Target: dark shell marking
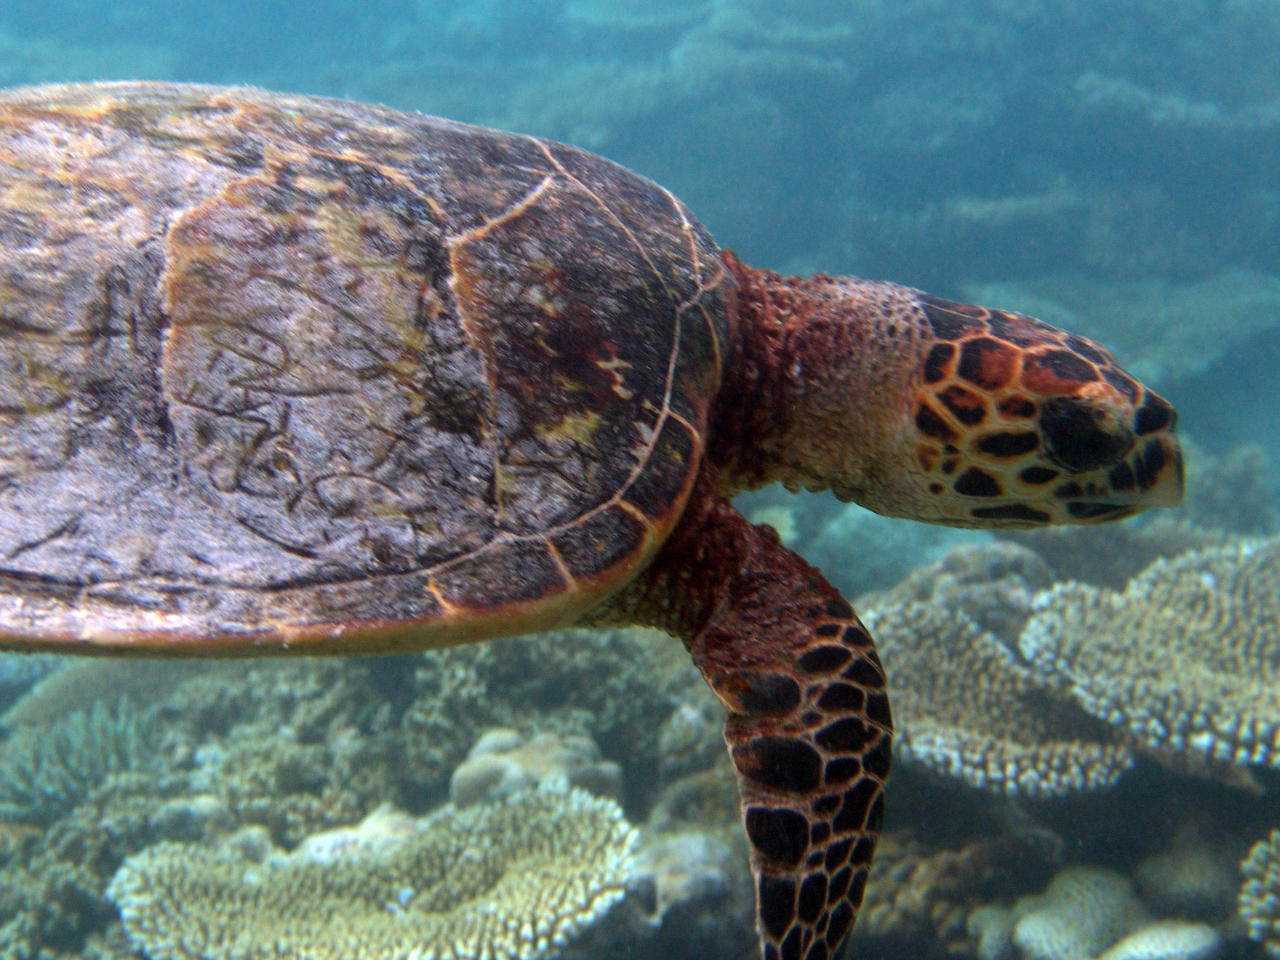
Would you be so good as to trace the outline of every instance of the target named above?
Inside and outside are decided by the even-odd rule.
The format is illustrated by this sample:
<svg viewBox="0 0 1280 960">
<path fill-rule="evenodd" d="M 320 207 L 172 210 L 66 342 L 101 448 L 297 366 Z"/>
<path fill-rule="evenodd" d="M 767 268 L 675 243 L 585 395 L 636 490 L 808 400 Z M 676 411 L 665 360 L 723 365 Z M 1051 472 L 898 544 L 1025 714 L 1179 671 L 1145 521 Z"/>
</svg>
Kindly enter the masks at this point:
<svg viewBox="0 0 1280 960">
<path fill-rule="evenodd" d="M 318 640 L 354 627 L 394 643 L 388 624 L 441 623 L 444 641 L 488 615 L 516 631 L 578 614 L 655 550 L 679 515 L 702 456 L 707 405 L 719 382 L 727 322 L 719 251 L 684 207 L 663 189 L 608 162 L 572 148 L 374 107 L 240 90 L 109 84 L 0 95 L 0 485 L 0 617 L 15 634 L 110 640 L 116 633 L 231 637 L 229 643 Z"/>
<path fill-rule="evenodd" d="M 1066 521 L 1091 522 L 1116 519 L 1144 509 L 1143 495 L 1183 469 L 1175 441 L 1167 431 L 1175 420 L 1171 406 L 1120 369 L 1107 351 L 1092 342 L 1026 316 L 920 295 L 918 303 L 936 341 L 921 365 L 913 422 L 919 439 L 917 457 L 925 488 L 938 499 L 960 499 L 969 518 L 981 525 L 1026 526 Z M 1180 481 L 1166 486 L 1180 490 Z"/>
<path fill-rule="evenodd" d="M 890 767 L 889 732 L 890 718 L 882 670 L 871 647 L 871 639 L 846 604 L 833 602 L 829 614 L 843 619 L 817 622 L 810 645 L 795 656 L 787 674 L 769 674 L 769 687 L 785 690 L 784 701 L 760 711 L 733 700 L 718 683 L 712 684 L 732 710 L 725 731 L 742 789 L 745 828 L 757 858 L 757 907 L 765 960 L 814 960 L 836 956 L 861 900 L 883 811 L 883 789 Z M 799 702 L 791 698 L 791 682 L 804 690 Z M 835 634 L 842 639 L 835 645 L 824 639 Z"/>
</svg>

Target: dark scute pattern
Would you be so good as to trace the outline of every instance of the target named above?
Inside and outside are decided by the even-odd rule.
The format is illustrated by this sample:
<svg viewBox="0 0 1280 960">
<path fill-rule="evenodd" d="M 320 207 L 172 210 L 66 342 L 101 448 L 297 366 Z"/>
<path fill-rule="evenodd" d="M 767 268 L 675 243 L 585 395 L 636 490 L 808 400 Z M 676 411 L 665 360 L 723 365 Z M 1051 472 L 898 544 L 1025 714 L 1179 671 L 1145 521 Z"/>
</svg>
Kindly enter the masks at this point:
<svg viewBox="0 0 1280 960">
<path fill-rule="evenodd" d="M 915 418 L 916 427 L 923 435 L 945 443 L 956 441 L 956 433 L 935 411 L 925 404 L 921 404 L 918 408 Z"/>
<path fill-rule="evenodd" d="M 821 637 L 833 637 L 838 636 L 843 628 L 841 624 L 835 623 L 824 623 L 815 628 L 814 635 Z"/>
<path fill-rule="evenodd" d="M 766 931 L 773 939 L 781 939 L 790 925 L 794 913 L 796 886 L 793 879 L 762 873 L 759 878 L 758 889 L 758 896 L 760 920 Z"/>
<path fill-rule="evenodd" d="M 1127 462 L 1121 462 L 1111 469 L 1108 475 L 1108 480 L 1113 490 L 1120 492 L 1129 491 L 1134 488 L 1136 481 L 1133 469 Z"/>
<path fill-rule="evenodd" d="M 830 954 L 825 941 L 819 940 L 812 944 L 809 950 L 805 956 L 805 960 L 829 960 Z"/>
<path fill-rule="evenodd" d="M 1007 384 L 1011 379 L 1015 366 L 1016 356 L 1010 346 L 985 337 L 979 337 L 965 343 L 962 347 L 958 373 L 961 378 L 985 390 L 994 390 Z"/>
<path fill-rule="evenodd" d="M 828 902 L 833 903 L 843 898 L 852 880 L 853 874 L 852 868 L 846 865 L 837 871 L 831 878 L 829 885 Z"/>
<path fill-rule="evenodd" d="M 824 608 L 827 615 L 835 619 L 848 620 L 854 618 L 854 611 L 848 602 L 839 598 L 834 598 L 826 601 Z"/>
<path fill-rule="evenodd" d="M 848 646 L 860 649 L 868 647 L 872 644 L 871 637 L 864 627 L 859 624 L 847 626 L 841 636 L 842 642 Z"/>
<path fill-rule="evenodd" d="M 1027 419 L 1033 417 L 1037 411 L 1036 405 L 1026 398 L 1018 396 L 1011 396 L 1001 401 L 998 409 L 1003 416 L 1010 418 Z"/>
<path fill-rule="evenodd" d="M 1094 382 L 1099 378 L 1094 367 L 1073 353 L 1063 350 L 1050 350 L 1028 359 L 1028 367 L 1046 370 L 1060 380 L 1076 383 Z"/>
<path fill-rule="evenodd" d="M 1003 493 L 1003 489 L 997 480 L 989 474 L 976 467 L 970 467 L 955 481 L 954 488 L 956 492 L 966 496 L 983 497 L 991 497 L 998 496 Z"/>
<path fill-rule="evenodd" d="M 891 767 L 891 750 L 889 738 L 885 738 L 868 752 L 863 758 L 863 763 L 868 773 L 876 776 L 883 780 L 888 778 Z"/>
<path fill-rule="evenodd" d="M 852 908 L 846 902 L 840 902 L 833 910 L 830 916 L 827 934 L 827 941 L 833 943 L 839 943 L 851 926 L 854 916 Z"/>
<path fill-rule="evenodd" d="M 842 672 L 841 676 L 857 684 L 868 687 L 880 687 L 883 683 L 883 676 L 877 665 L 868 657 L 861 657 Z"/>
<path fill-rule="evenodd" d="M 942 340 L 958 340 L 979 326 L 974 317 L 975 308 L 939 298 L 924 296 L 920 300 L 920 305 L 935 335 Z"/>
<path fill-rule="evenodd" d="M 861 712 L 866 702 L 866 695 L 862 689 L 849 684 L 841 683 L 832 683 L 822 693 L 817 703 L 820 710 L 831 712 Z"/>
<path fill-rule="evenodd" d="M 802 960 L 803 938 L 802 927 L 793 927 L 780 946 L 781 955 L 784 960 Z"/>
<path fill-rule="evenodd" d="M 1107 356 L 1091 342 L 1077 335 L 1067 335 L 1066 343 L 1071 349 L 1091 362 L 1098 364 L 1104 364 L 1108 362 Z"/>
<path fill-rule="evenodd" d="M 844 717 L 820 729 L 815 735 L 815 742 L 825 750 L 836 753 L 858 753 L 874 738 L 878 735 L 878 731 L 871 727 L 859 717 Z"/>
<path fill-rule="evenodd" d="M 850 837 L 831 844 L 826 851 L 825 868 L 829 874 L 834 871 L 840 866 L 848 861 L 849 853 L 853 846 L 853 841 Z M 841 894 L 835 893 L 829 899 L 836 899 Z"/>
<path fill-rule="evenodd" d="M 1038 434 L 1028 431 L 1004 432 L 992 434 L 980 438 L 976 446 L 979 451 L 999 457 L 1010 457 L 1019 456 L 1035 450 L 1039 445 L 1039 438 Z"/>
<path fill-rule="evenodd" d="M 841 796 L 837 794 L 823 796 L 814 801 L 813 806 L 814 811 L 821 816 L 827 816 L 835 812 L 839 807 L 841 803 Z"/>
<path fill-rule="evenodd" d="M 824 785 L 831 787 L 847 783 L 863 773 L 863 763 L 859 759 L 850 757 L 832 759 L 827 762 L 824 773 Z"/>
<path fill-rule="evenodd" d="M 880 789 L 877 783 L 869 779 L 864 779 L 855 784 L 850 790 L 845 793 L 842 809 L 833 822 L 833 828 L 838 832 L 846 832 L 860 829 L 867 822 L 869 815 L 868 811 L 880 797 Z"/>
<path fill-rule="evenodd" d="M 827 646 L 813 646 L 796 658 L 796 665 L 806 673 L 830 673 L 845 666 L 853 655 L 842 646 L 825 645 Z"/>
<path fill-rule="evenodd" d="M 884 793 L 878 793 L 872 802 L 870 810 L 866 819 L 866 829 L 871 832 L 878 833 L 881 829 L 884 817 L 885 803 Z"/>
<path fill-rule="evenodd" d="M 1019 475 L 1024 482 L 1039 485 L 1051 482 L 1061 475 L 1058 472 L 1045 467 L 1033 466 L 1023 470 Z"/>
<path fill-rule="evenodd" d="M 1158 481 L 1159 474 L 1167 463 L 1167 456 L 1164 446 L 1157 441 L 1146 443 L 1138 462 L 1141 466 L 1139 485 L 1145 490 Z"/>
<path fill-rule="evenodd" d="M 955 352 L 954 345 L 947 343 L 939 343 L 932 347 L 925 361 L 923 378 L 926 385 L 941 381 L 945 376 L 945 369 Z"/>
<path fill-rule="evenodd" d="M 1133 512 L 1133 505 L 1099 503 L 1084 501 L 1073 501 L 1066 505 L 1067 512 L 1072 516 L 1081 519 L 1100 519 L 1104 517 L 1114 516 L 1123 517 Z"/>
<path fill-rule="evenodd" d="M 1127 399 L 1130 404 L 1136 403 L 1141 389 L 1134 380 L 1115 367 L 1106 366 L 1102 368 L 1104 379 Z"/>
<path fill-rule="evenodd" d="M 811 835 L 810 840 L 812 844 L 816 845 L 824 843 L 830 835 L 830 829 L 829 824 L 819 821 L 811 824 Z"/>
<path fill-rule="evenodd" d="M 847 899 L 854 904 L 861 904 L 869 876 L 869 871 L 865 869 L 860 869 L 856 873 L 847 893 Z"/>
<path fill-rule="evenodd" d="M 970 511 L 973 516 L 978 519 L 1018 521 L 1034 525 L 1042 525 L 1050 522 L 1051 518 L 1048 513 L 1022 504 L 1007 504 L 993 507 L 977 507 Z"/>
<path fill-rule="evenodd" d="M 852 851 L 849 862 L 855 866 L 862 865 L 866 865 L 871 863 L 875 847 L 875 841 L 869 837 L 863 837 L 857 842 Z"/>
<path fill-rule="evenodd" d="M 938 394 L 939 398 L 959 421 L 966 426 L 973 426 L 983 421 L 987 414 L 987 408 L 983 399 L 976 394 L 961 387 L 953 385 L 945 389 Z"/>
<path fill-rule="evenodd" d="M 866 708 L 866 715 L 871 721 L 879 723 L 886 727 L 891 726 L 891 714 L 888 695 L 882 692 L 874 692 L 869 695 Z"/>
<path fill-rule="evenodd" d="M 1174 420 L 1174 414 L 1170 405 L 1160 398 L 1153 395 L 1148 395 L 1142 406 L 1138 409 L 1135 418 L 1135 432 L 1141 436 L 1170 427 Z"/>
<path fill-rule="evenodd" d="M 820 782 L 822 759 L 813 747 L 797 739 L 780 736 L 760 736 L 734 747 L 733 760 L 742 775 L 762 785 L 779 790 L 807 793 L 817 788 Z"/>
<path fill-rule="evenodd" d="M 766 674 L 744 670 L 730 674 L 729 683 L 733 693 L 726 693 L 738 704 L 739 712 L 756 716 L 778 716 L 791 712 L 799 705 L 801 696 L 799 685 L 792 677 L 781 674 Z"/>
<path fill-rule="evenodd" d="M 808 848 L 809 830 L 808 820 L 799 812 L 786 808 L 772 808 L 760 806 L 751 806 L 745 811 L 744 824 L 750 841 L 765 859 L 791 869 L 798 864 Z"/>
</svg>

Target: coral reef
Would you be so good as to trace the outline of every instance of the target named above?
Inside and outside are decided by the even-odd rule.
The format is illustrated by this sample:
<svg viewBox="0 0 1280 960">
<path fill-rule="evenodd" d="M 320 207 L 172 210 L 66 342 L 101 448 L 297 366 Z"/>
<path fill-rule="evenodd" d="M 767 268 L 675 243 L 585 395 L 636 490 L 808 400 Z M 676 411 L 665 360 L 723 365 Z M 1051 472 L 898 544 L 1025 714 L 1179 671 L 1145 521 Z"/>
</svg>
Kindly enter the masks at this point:
<svg viewBox="0 0 1280 960">
<path fill-rule="evenodd" d="M 1025 960 L 1092 960 L 1127 934 L 1147 923 L 1150 916 L 1133 894 L 1129 880 L 1115 872 L 1096 867 L 1076 866 L 1060 872 L 1042 894 L 1021 898 L 1014 906 L 1015 922 L 1011 939 Z"/>
<path fill-rule="evenodd" d="M 453 770 L 464 760 L 468 749 L 489 727 L 509 727 L 526 733 L 547 731 L 565 735 L 586 735 L 599 744 L 606 759 L 624 763 L 624 789 L 638 797 L 653 793 L 658 784 L 659 730 L 654 718 L 666 716 L 680 700 L 680 691 L 700 682 L 680 644 L 655 630 L 612 629 L 595 631 L 567 630 L 427 653 L 418 659 L 413 675 L 413 696 L 399 723 L 409 769 L 427 805 L 445 797 Z"/>
<path fill-rule="evenodd" d="M 527 960 L 554 954 L 622 898 L 634 867 L 635 830 L 624 821 L 617 804 L 579 791 L 536 790 L 462 810 L 447 806 L 410 829 L 383 810 L 342 844 L 319 844 L 324 856 L 314 857 L 315 846 L 253 863 L 234 850 L 164 843 L 127 859 L 108 889 L 134 945 L 154 960 L 278 957 L 321 958 L 487 957 L 496 960 Z"/>
<path fill-rule="evenodd" d="M 1221 922 L 1233 907 L 1237 880 L 1239 853 L 1233 850 L 1234 844 L 1219 836 L 1211 838 L 1194 820 L 1188 819 L 1180 823 L 1168 845 L 1138 864 L 1133 876 L 1144 902 L 1159 914 L 1214 923 Z"/>
<path fill-rule="evenodd" d="M 142 711 L 123 698 L 112 708 L 96 702 L 87 709 L 73 712 L 46 726 L 22 726 L 0 745 L 0 818 L 48 824 L 87 798 L 91 790 L 115 774 L 158 768 L 165 760 L 159 749 L 159 732 L 152 712 Z"/>
<path fill-rule="evenodd" d="M 989 899 L 1013 894 L 1042 879 L 1047 867 L 1039 850 L 1011 836 L 976 837 L 956 849 L 927 843 L 906 830 L 885 834 L 869 880 L 853 956 L 873 956 L 896 947 L 913 946 L 916 951 L 930 949 L 952 955 L 973 955 L 982 938 L 983 918 L 971 926 L 970 918 Z"/>
<path fill-rule="evenodd" d="M 1220 952 L 1225 941 L 1215 928 L 1206 924 L 1177 920 L 1163 920 L 1146 925 L 1128 934 L 1100 955 L 1097 960 L 1209 960 Z"/>
<path fill-rule="evenodd" d="M 863 617 L 877 637 L 894 704 L 898 757 L 980 788 L 1017 796 L 1044 797 L 1095 789 L 1112 784 L 1133 762 L 1129 751 L 1106 725 L 1093 719 L 1030 672 L 991 634 L 982 630 L 964 614 L 932 604 L 909 603 L 870 611 Z"/>
<path fill-rule="evenodd" d="M 1247 926 L 1249 937 L 1264 946 L 1271 958 L 1280 958 L 1280 828 L 1254 845 L 1241 865 L 1244 882 L 1239 892 L 1238 904 L 1239 914 Z"/>
<path fill-rule="evenodd" d="M 58 667 L 39 680 L 3 717 L 3 724 L 9 728 L 47 724 L 95 704 L 112 706 L 123 699 L 139 707 L 153 704 L 158 696 L 170 692 L 187 680 L 222 671 L 197 662 L 112 660 L 103 661 L 57 658 Z"/>
<path fill-rule="evenodd" d="M 581 788 L 595 795 L 621 799 L 621 769 L 617 763 L 602 760 L 598 746 L 589 737 L 582 735 L 560 736 L 546 731 L 527 738 L 508 728 L 495 728 L 485 732 L 472 748 L 464 761 L 453 773 L 450 783 L 450 799 L 458 807 L 493 801 L 538 786 L 562 785 Z"/>
<path fill-rule="evenodd" d="M 1022 653 L 1039 671 L 1069 687 L 1071 695 L 1090 713 L 1126 731 L 1154 751 L 1241 764 L 1280 765 L 1280 650 L 1280 538 L 1188 553 L 1154 563 L 1120 593 L 1073 583 L 1060 584 L 1036 598 L 1037 613 L 1028 623 L 1019 642 Z"/>
</svg>

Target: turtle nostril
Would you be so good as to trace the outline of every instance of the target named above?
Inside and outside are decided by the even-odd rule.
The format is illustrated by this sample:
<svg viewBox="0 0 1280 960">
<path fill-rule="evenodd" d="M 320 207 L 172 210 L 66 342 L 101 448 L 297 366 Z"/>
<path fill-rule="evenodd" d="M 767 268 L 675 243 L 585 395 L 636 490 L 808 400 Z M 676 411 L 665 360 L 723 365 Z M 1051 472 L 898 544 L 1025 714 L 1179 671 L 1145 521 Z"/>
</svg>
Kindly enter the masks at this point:
<svg viewBox="0 0 1280 960">
<path fill-rule="evenodd" d="M 1042 404 L 1040 422 L 1046 456 L 1054 463 L 1074 473 L 1097 469 L 1117 462 L 1132 448 L 1135 438 L 1130 426 L 1101 404 L 1074 397 L 1053 397 Z"/>
</svg>

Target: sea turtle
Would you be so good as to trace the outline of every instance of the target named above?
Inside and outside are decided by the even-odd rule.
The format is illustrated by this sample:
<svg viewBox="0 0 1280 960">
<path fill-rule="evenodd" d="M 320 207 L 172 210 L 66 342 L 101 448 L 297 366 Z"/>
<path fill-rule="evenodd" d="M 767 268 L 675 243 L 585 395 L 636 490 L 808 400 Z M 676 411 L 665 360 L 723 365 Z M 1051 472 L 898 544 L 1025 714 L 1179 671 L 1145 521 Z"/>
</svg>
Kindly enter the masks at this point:
<svg viewBox="0 0 1280 960">
<path fill-rule="evenodd" d="M 600 157 L 560 144 L 367 105 L 252 90 L 157 84 L 43 86 L 0 94 L 0 645 L 74 652 L 228 654 L 407 651 L 573 624 L 652 624 L 680 637 L 728 713 L 725 736 L 738 776 L 757 892 L 757 925 L 765 960 L 823 960 L 838 953 L 864 891 L 889 767 L 890 713 L 872 640 L 845 599 L 811 566 L 733 508 L 730 495 L 771 482 L 834 493 L 884 513 L 966 527 L 1105 521 L 1180 499 L 1181 463 L 1171 406 L 1117 367 L 1103 348 L 1026 316 L 950 302 L 891 284 L 832 277 L 788 278 L 749 267 L 716 245 L 684 205 L 664 189 Z"/>
</svg>

